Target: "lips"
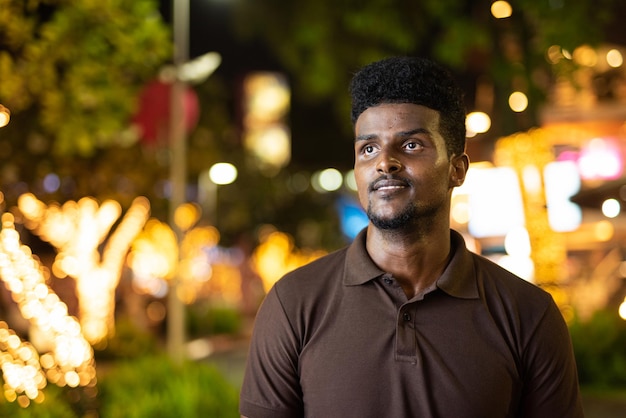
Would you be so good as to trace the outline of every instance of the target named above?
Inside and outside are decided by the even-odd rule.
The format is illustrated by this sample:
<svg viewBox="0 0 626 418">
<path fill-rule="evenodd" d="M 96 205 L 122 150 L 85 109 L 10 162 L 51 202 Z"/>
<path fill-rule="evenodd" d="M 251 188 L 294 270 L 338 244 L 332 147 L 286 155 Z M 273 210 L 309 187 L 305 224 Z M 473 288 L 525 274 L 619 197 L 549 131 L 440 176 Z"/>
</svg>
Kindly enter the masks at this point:
<svg viewBox="0 0 626 418">
<path fill-rule="evenodd" d="M 370 187 L 370 191 L 391 191 L 405 188 L 410 187 L 409 182 L 405 180 L 396 178 L 381 178 L 372 183 Z"/>
</svg>

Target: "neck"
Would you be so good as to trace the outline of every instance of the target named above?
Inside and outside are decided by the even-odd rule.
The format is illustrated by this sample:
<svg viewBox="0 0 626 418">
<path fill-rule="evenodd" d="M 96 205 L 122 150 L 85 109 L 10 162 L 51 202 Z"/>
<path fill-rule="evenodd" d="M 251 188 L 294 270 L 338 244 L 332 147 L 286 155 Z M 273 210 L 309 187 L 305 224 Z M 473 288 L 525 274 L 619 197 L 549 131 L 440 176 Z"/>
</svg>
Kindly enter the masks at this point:
<svg viewBox="0 0 626 418">
<path fill-rule="evenodd" d="M 379 229 L 370 224 L 367 232 L 366 247 L 370 256 L 379 268 L 392 274 L 401 285 L 409 299 L 429 288 L 440 276 L 448 263 L 450 251 L 450 228 L 448 223 L 441 223 L 438 227 L 436 223 L 431 225 L 428 229 L 398 230 L 391 231 Z"/>
</svg>

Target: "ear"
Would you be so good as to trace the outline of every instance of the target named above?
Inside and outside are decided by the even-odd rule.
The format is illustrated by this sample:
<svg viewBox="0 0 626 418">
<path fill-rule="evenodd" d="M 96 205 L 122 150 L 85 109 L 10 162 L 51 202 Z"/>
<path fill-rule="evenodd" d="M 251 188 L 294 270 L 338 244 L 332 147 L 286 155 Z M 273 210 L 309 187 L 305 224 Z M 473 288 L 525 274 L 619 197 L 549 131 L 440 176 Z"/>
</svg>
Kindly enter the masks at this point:
<svg viewBox="0 0 626 418">
<path fill-rule="evenodd" d="M 451 160 L 450 183 L 450 188 L 461 186 L 464 182 L 469 166 L 469 158 L 467 154 L 463 153 L 463 154 L 457 156 L 457 155 L 452 156 Z"/>
</svg>

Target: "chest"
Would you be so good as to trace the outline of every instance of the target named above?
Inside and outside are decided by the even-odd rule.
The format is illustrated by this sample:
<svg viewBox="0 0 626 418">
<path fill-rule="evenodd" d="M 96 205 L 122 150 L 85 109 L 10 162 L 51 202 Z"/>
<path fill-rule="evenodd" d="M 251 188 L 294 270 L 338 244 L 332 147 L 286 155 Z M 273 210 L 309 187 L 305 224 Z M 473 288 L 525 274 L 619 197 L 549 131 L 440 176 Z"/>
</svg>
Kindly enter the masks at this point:
<svg viewBox="0 0 626 418">
<path fill-rule="evenodd" d="M 506 417 L 516 406 L 520 385 L 516 356 L 510 342 L 503 337 L 501 327 L 478 300 L 457 299 L 435 292 L 416 302 L 408 303 L 377 284 L 343 293 L 340 298 L 324 308 L 309 325 L 310 332 L 303 345 L 299 360 L 299 375 L 306 405 L 315 405 L 315 410 L 306 416 L 388 416 L 423 416 Z M 356 415 L 353 408 L 362 408 Z M 350 410 L 341 410 L 349 405 Z"/>
</svg>

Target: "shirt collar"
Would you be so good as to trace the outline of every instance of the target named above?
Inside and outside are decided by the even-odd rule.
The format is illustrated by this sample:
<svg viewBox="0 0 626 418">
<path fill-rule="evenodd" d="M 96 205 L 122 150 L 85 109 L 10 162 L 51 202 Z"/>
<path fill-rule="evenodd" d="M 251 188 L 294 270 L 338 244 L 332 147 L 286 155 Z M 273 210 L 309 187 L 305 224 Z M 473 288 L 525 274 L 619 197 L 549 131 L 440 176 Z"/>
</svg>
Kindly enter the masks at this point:
<svg viewBox="0 0 626 418">
<path fill-rule="evenodd" d="M 468 299 L 478 298 L 478 292 L 476 276 L 473 265 L 473 259 L 472 255 L 465 245 L 463 237 L 456 231 L 450 229 L 452 256 L 444 271 L 436 283 L 437 287 L 451 296 Z M 365 244 L 367 229 L 366 227 L 357 236 L 348 248 L 345 263 L 343 283 L 349 286 L 361 285 L 385 274 L 373 261 L 367 252 Z"/>
</svg>

